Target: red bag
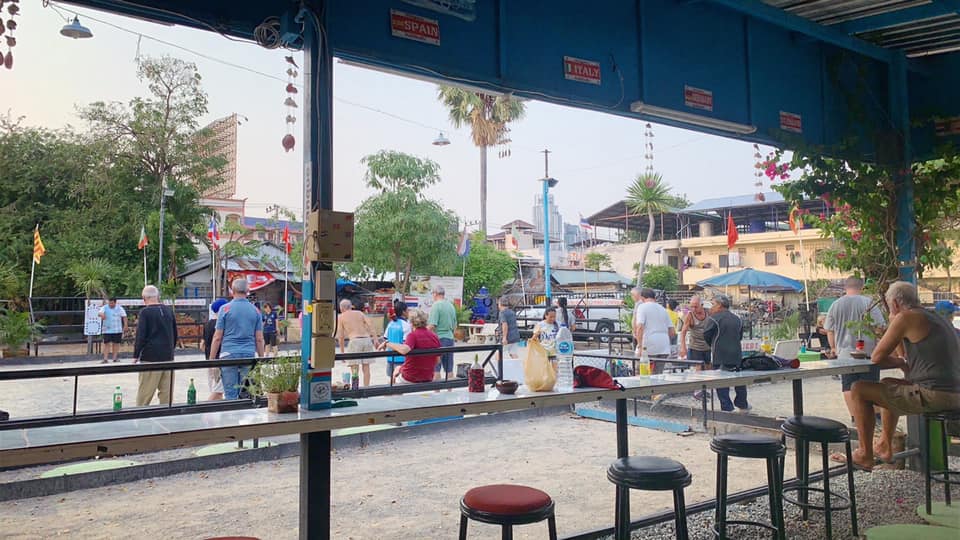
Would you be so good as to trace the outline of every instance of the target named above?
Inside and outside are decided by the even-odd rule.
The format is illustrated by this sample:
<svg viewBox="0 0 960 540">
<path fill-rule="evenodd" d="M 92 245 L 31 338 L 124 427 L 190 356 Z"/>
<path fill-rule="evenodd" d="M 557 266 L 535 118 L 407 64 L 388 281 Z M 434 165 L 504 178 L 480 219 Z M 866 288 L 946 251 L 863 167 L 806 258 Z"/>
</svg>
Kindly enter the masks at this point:
<svg viewBox="0 0 960 540">
<path fill-rule="evenodd" d="M 623 386 L 612 378 L 610 374 L 600 369 L 591 366 L 581 365 L 574 368 L 574 388 L 583 388 L 587 387 L 594 388 L 615 389 L 624 390 Z"/>
</svg>

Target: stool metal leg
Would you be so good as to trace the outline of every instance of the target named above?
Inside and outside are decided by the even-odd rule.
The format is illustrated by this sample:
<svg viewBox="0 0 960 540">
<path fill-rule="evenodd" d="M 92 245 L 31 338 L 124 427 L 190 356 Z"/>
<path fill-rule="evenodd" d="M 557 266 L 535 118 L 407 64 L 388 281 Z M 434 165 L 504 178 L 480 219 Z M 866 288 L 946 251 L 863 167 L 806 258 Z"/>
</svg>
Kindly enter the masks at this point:
<svg viewBox="0 0 960 540">
<path fill-rule="evenodd" d="M 845 445 L 847 464 L 848 490 L 851 515 L 851 521 L 852 533 L 855 538 L 859 538 L 857 512 L 853 468 L 851 460 L 852 458 L 851 444 L 849 440 L 847 440 Z"/>
<path fill-rule="evenodd" d="M 809 519 L 809 511 L 807 505 L 809 498 L 809 493 L 807 489 L 809 486 L 809 474 L 810 470 L 809 455 L 809 442 L 803 439 L 798 439 L 797 444 L 800 454 L 799 462 L 802 470 L 798 471 L 797 477 L 800 481 L 800 488 L 798 492 L 799 499 L 803 504 L 801 507 L 801 519 L 805 521 Z"/>
<path fill-rule="evenodd" d="M 718 454 L 718 470 L 717 493 L 717 511 L 716 524 L 719 540 L 726 540 L 727 487 L 727 473 L 728 459 L 725 454 Z"/>
<path fill-rule="evenodd" d="M 949 472 L 950 468 L 949 462 L 948 443 L 948 424 L 946 420 L 940 420 L 941 450 L 943 458 L 944 468 L 944 481 L 945 504 L 949 507 L 951 504 L 951 485 L 950 481 L 951 477 Z"/>
<path fill-rule="evenodd" d="M 827 443 L 821 443 L 823 480 L 823 487 L 824 515 L 827 540 L 832 540 L 832 519 L 831 498 L 829 482 L 829 448 Z"/>
<path fill-rule="evenodd" d="M 629 507 L 626 502 L 629 496 L 629 489 L 621 486 L 617 486 L 616 494 L 615 513 L 615 540 L 629 540 L 630 536 L 630 518 Z"/>
<path fill-rule="evenodd" d="M 923 464 L 925 480 L 925 506 L 926 514 L 929 515 L 932 513 L 931 488 L 931 454 L 929 437 L 930 433 L 930 427 L 931 419 L 924 417 L 924 427 L 922 435 L 921 444 L 923 448 Z"/>
<path fill-rule="evenodd" d="M 502 540 L 513 540 L 513 534 L 512 525 L 502 525 L 502 534 L 501 536 Z"/>
<path fill-rule="evenodd" d="M 783 519 L 782 506 L 779 482 L 779 457 L 771 457 L 766 459 L 767 476 L 769 505 L 771 525 L 776 529 L 776 536 L 777 540 L 784 540 L 785 536 Z"/>
<path fill-rule="evenodd" d="M 557 540 L 557 534 L 555 514 L 551 513 L 547 520 L 548 524 L 548 536 L 549 540 Z"/>
<path fill-rule="evenodd" d="M 673 491 L 674 499 L 675 529 L 675 535 L 677 540 L 688 540 L 688 533 L 683 488 L 678 488 Z"/>
<path fill-rule="evenodd" d="M 468 519 L 466 515 L 461 514 L 459 532 L 459 540 L 467 540 L 467 535 Z"/>
</svg>

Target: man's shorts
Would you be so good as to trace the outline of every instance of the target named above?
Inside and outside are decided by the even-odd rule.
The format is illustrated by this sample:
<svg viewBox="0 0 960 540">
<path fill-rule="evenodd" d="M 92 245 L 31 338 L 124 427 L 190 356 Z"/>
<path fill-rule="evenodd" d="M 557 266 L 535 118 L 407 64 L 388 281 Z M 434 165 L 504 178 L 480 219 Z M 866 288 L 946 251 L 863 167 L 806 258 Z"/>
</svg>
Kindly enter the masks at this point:
<svg viewBox="0 0 960 540">
<path fill-rule="evenodd" d="M 872 366 L 869 372 L 863 373 L 845 374 L 841 375 L 842 391 L 847 392 L 851 390 L 853 384 L 858 381 L 879 382 L 880 378 L 880 367 Z"/>
<path fill-rule="evenodd" d="M 102 335 L 103 343 L 113 343 L 120 344 L 122 340 L 122 333 L 112 333 L 106 334 L 106 333 Z"/>
<path fill-rule="evenodd" d="M 346 353 L 356 353 L 373 352 L 375 349 L 372 339 L 369 337 L 360 337 L 356 338 L 351 338 L 348 343 L 346 349 Z M 374 362 L 375 358 L 366 358 L 362 359 L 356 359 L 348 360 L 348 365 L 365 364 L 369 364 Z"/>
<path fill-rule="evenodd" d="M 699 350 L 691 348 L 688 348 L 687 353 L 687 358 L 690 360 L 698 360 L 703 362 L 704 366 L 710 365 L 711 361 L 711 350 Z"/>
<path fill-rule="evenodd" d="M 882 383 L 882 394 L 892 410 L 902 415 L 918 414 L 960 409 L 960 393 L 931 390 L 912 384 Z"/>
<path fill-rule="evenodd" d="M 277 346 L 277 333 L 263 333 L 264 338 L 265 346 Z"/>
<path fill-rule="evenodd" d="M 441 366 L 447 375 L 453 373 L 454 354 L 452 353 L 445 353 L 441 355 L 441 362 L 435 366 L 435 372 L 440 372 Z M 454 340 L 449 338 L 438 338 L 442 347 L 454 347 Z"/>
</svg>

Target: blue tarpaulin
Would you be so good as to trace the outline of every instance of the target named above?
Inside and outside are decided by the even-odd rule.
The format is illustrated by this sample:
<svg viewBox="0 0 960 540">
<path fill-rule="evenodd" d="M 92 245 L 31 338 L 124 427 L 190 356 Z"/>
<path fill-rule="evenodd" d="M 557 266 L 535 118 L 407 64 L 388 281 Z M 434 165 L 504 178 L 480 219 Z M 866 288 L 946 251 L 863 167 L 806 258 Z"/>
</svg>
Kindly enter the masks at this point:
<svg viewBox="0 0 960 540">
<path fill-rule="evenodd" d="M 697 286 L 706 287 L 739 286 L 747 286 L 751 288 L 769 292 L 802 292 L 804 288 L 802 282 L 777 274 L 747 268 L 739 271 L 722 274 L 697 282 Z"/>
</svg>

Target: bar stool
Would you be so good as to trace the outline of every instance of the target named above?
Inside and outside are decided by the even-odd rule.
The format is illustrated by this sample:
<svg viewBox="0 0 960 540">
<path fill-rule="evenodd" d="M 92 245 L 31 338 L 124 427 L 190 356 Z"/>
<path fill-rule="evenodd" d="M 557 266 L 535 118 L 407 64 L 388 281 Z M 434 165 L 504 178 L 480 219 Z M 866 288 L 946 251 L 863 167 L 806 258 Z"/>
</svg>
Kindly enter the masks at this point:
<svg viewBox="0 0 960 540">
<path fill-rule="evenodd" d="M 682 464 L 676 461 L 661 457 L 646 456 L 620 458 L 611 464 L 607 472 L 607 478 L 616 485 L 615 522 L 615 540 L 629 540 L 630 536 L 629 493 L 631 489 L 650 491 L 672 491 L 674 500 L 675 530 L 677 540 L 688 540 L 688 534 L 683 489 L 691 484 L 692 476 Z"/>
<path fill-rule="evenodd" d="M 557 536 L 553 500 L 547 493 L 533 488 L 519 485 L 498 484 L 478 487 L 468 491 L 460 501 L 461 516 L 459 532 L 459 540 L 466 540 L 468 519 L 486 523 L 501 525 L 502 531 L 501 540 L 513 540 L 513 526 L 538 522 L 547 519 L 549 540 L 556 540 Z"/>
<path fill-rule="evenodd" d="M 803 520 L 807 520 L 809 508 L 824 512 L 826 539 L 832 539 L 832 512 L 850 508 L 853 537 L 859 537 L 849 429 L 843 423 L 826 418 L 811 416 L 791 416 L 780 426 L 785 438 L 789 437 L 796 440 L 796 450 L 799 456 L 798 486 L 784 489 L 783 499 L 800 507 Z M 832 492 L 829 488 L 829 443 L 845 443 L 849 498 Z M 810 442 L 821 444 L 823 475 L 823 489 L 810 487 L 809 476 L 810 471 L 809 456 Z M 823 494 L 823 507 L 808 502 L 808 496 L 811 491 Z M 784 494 L 795 491 L 799 494 L 799 500 L 789 498 Z M 834 503 L 833 498 L 840 499 L 839 503 Z"/>
<path fill-rule="evenodd" d="M 785 449 L 780 439 L 751 433 L 731 433 L 717 436 L 712 439 L 709 447 L 718 455 L 717 476 L 716 513 L 714 528 L 714 536 L 720 540 L 726 540 L 726 529 L 728 524 L 760 527 L 773 532 L 777 540 L 786 540 L 782 503 L 782 484 L 780 460 L 785 454 Z M 766 460 L 771 523 L 769 524 L 753 521 L 726 520 L 728 457 L 735 457 Z"/>
<path fill-rule="evenodd" d="M 948 421 L 960 421 L 960 410 L 954 410 L 932 413 L 924 413 L 925 431 L 927 439 L 924 445 L 924 456 L 923 461 L 925 480 L 925 510 L 928 515 L 932 514 L 931 481 L 935 481 L 944 484 L 944 493 L 946 506 L 951 506 L 951 499 L 950 484 L 960 485 L 960 479 L 951 479 L 951 475 L 960 475 L 960 470 L 949 470 L 949 446 Z M 931 451 L 929 437 L 932 422 L 939 422 L 941 426 L 941 451 L 943 456 L 945 470 L 931 470 Z"/>
</svg>

